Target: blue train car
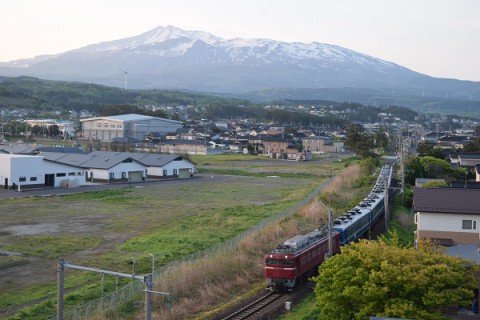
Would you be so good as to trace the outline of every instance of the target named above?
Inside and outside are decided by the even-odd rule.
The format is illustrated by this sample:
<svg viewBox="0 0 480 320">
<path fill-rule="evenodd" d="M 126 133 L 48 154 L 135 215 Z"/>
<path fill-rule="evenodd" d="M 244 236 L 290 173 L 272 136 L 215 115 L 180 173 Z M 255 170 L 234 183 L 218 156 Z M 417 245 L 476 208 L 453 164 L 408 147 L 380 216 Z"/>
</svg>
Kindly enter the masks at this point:
<svg viewBox="0 0 480 320">
<path fill-rule="evenodd" d="M 384 165 L 381 170 L 375 185 L 369 194 L 355 207 L 333 221 L 333 229 L 340 233 L 340 244 L 344 245 L 356 240 L 360 237 L 372 227 L 384 212 L 385 188 L 388 188 L 393 174 L 393 167 L 390 165 Z"/>
</svg>

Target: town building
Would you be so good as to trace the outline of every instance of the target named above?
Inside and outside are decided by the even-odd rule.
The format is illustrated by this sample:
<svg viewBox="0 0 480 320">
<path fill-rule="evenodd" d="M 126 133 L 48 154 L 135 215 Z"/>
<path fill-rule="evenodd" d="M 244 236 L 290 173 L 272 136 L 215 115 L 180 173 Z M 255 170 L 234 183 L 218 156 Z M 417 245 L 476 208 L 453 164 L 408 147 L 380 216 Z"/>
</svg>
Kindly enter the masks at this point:
<svg viewBox="0 0 480 320">
<path fill-rule="evenodd" d="M 183 127 L 183 123 L 178 121 L 136 114 L 125 114 L 121 115 L 111 116 L 81 119 L 81 132 L 79 137 L 85 139 L 90 139 L 104 141 L 111 141 L 115 138 L 133 138 L 143 140 L 145 136 L 152 133 L 157 134 L 164 135 L 170 132 L 174 132 L 178 129 Z"/>
<path fill-rule="evenodd" d="M 63 187 L 68 188 L 81 186 L 85 184 L 85 172 L 83 168 L 73 165 L 58 163 L 49 160 L 42 156 L 38 156 L 14 154 L 6 154 L 0 153 L 0 182 L 4 189 L 11 189 L 21 191 L 25 189 L 42 188 L 46 186 L 57 187 Z"/>
<path fill-rule="evenodd" d="M 322 136 L 310 136 L 302 138 L 302 142 L 304 150 L 311 152 L 313 154 L 323 154 L 335 152 L 339 152 L 335 148 L 332 137 Z"/>
</svg>

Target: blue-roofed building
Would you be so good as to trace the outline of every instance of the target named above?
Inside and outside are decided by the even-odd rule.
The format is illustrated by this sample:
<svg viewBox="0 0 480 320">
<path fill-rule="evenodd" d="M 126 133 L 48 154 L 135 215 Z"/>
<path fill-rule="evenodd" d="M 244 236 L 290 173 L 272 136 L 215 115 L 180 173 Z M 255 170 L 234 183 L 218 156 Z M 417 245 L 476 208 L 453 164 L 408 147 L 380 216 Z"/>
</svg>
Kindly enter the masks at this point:
<svg viewBox="0 0 480 320">
<path fill-rule="evenodd" d="M 178 129 L 183 127 L 183 123 L 179 121 L 137 114 L 126 114 L 121 115 L 81 119 L 81 129 L 80 138 L 104 141 L 111 141 L 117 138 L 132 138 L 140 140 L 143 140 L 146 135 L 151 133 L 164 135 L 170 132 L 174 132 Z"/>
</svg>

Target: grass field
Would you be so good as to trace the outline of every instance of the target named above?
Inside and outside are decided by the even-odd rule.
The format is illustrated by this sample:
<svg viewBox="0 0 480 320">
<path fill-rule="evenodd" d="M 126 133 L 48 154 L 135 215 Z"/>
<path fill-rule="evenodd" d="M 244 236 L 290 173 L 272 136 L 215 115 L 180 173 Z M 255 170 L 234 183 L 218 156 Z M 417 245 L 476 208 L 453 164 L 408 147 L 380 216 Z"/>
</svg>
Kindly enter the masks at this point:
<svg viewBox="0 0 480 320">
<path fill-rule="evenodd" d="M 314 163 L 294 163 L 283 161 L 262 160 L 236 155 L 232 157 L 218 157 L 194 158 L 202 172 L 207 168 L 230 168 L 234 162 L 235 176 L 220 180 L 208 178 L 196 179 L 173 185 L 150 184 L 143 187 L 85 193 L 63 196 L 24 198 L 0 201 L 1 222 L 0 227 L 0 249 L 22 253 L 22 261 L 0 262 L 0 291 L 0 318 L 31 319 L 53 315 L 55 311 L 56 275 L 56 264 L 59 257 L 70 263 L 131 274 L 135 258 L 137 274 L 144 274 L 151 270 L 151 253 L 155 256 L 156 267 L 175 259 L 220 243 L 251 227 L 264 218 L 282 211 L 300 201 L 316 187 L 325 177 L 342 169 L 343 163 L 328 164 Z M 66 286 L 69 296 L 66 300 L 66 308 L 100 296 L 100 275 L 91 273 L 67 271 Z M 114 279 L 105 278 L 105 290 L 114 290 Z M 236 175 L 244 172 L 248 177 Z"/>
</svg>

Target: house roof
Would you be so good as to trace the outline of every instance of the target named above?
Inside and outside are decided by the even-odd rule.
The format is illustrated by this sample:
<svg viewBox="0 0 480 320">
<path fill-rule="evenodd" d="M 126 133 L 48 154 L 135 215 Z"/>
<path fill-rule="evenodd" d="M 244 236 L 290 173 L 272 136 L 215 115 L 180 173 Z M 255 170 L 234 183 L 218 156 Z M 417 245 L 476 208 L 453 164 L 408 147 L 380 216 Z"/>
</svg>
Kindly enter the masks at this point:
<svg viewBox="0 0 480 320">
<path fill-rule="evenodd" d="M 98 151 L 87 154 L 76 154 L 54 153 L 48 153 L 42 154 L 46 159 L 51 161 L 85 168 L 108 169 L 126 160 L 130 159 L 143 165 L 152 167 L 155 166 L 161 167 L 175 160 L 182 160 L 181 156 L 174 154 L 152 154 L 138 153 L 120 152 Z"/>
<path fill-rule="evenodd" d="M 446 247 L 446 254 L 450 256 L 457 256 L 463 258 L 463 259 L 477 262 L 477 264 L 480 264 L 480 256 L 477 245 L 475 244 L 466 244 L 462 245 L 452 246 Z"/>
<path fill-rule="evenodd" d="M 480 214 L 480 189 L 441 188 L 421 188 L 415 187 L 414 189 L 413 210 L 423 212 L 447 213 L 470 214 Z"/>
<path fill-rule="evenodd" d="M 458 155 L 460 157 L 458 158 L 469 159 L 480 159 L 480 154 L 467 154 L 463 153 Z"/>
<path fill-rule="evenodd" d="M 82 119 L 80 120 L 81 122 L 100 119 L 113 120 L 128 122 L 133 121 L 154 120 L 162 120 L 168 122 L 180 124 L 184 125 L 183 124 L 183 123 L 179 121 L 162 118 L 143 115 L 137 114 L 123 114 L 121 115 L 107 116 L 94 118 Z"/>
<path fill-rule="evenodd" d="M 307 136 L 309 137 L 305 137 L 304 139 L 315 140 L 331 140 L 332 138 L 333 137 L 325 136 Z"/>
</svg>

